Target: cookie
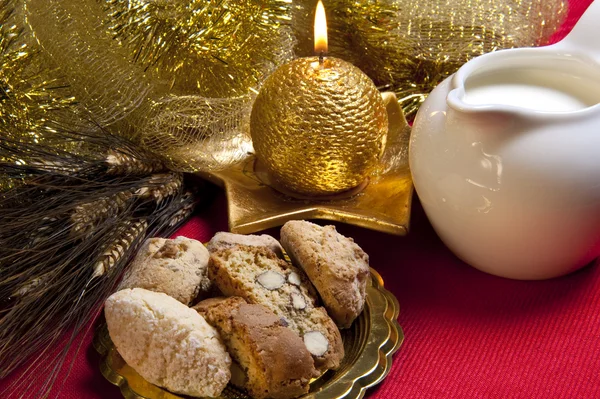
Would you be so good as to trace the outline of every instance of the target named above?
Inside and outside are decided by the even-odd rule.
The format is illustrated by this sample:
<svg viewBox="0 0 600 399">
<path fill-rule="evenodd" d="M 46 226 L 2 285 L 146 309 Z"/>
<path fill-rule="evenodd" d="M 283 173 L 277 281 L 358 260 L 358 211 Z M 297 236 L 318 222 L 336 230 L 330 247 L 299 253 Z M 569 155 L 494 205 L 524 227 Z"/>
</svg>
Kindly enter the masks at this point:
<svg viewBox="0 0 600 399">
<path fill-rule="evenodd" d="M 201 302 L 194 307 L 212 325 L 218 330 L 231 356 L 244 372 L 244 379 L 239 383 L 254 399 L 288 399 L 298 397 L 308 392 L 311 378 L 318 376 L 312 357 L 306 348 L 301 338 L 289 328 L 283 326 L 279 317 L 262 305 L 248 303 L 240 297 L 230 297 L 228 298 L 212 298 Z"/>
<path fill-rule="evenodd" d="M 237 245 L 246 245 L 251 246 L 266 247 L 272 250 L 278 257 L 283 258 L 283 250 L 279 242 L 274 238 L 266 234 L 260 235 L 244 235 L 225 232 L 219 232 L 208 242 L 207 247 L 210 253 L 211 253 L 221 249 L 228 248 Z"/>
<path fill-rule="evenodd" d="M 121 290 L 110 296 L 105 303 L 105 313 L 109 334 L 118 351 L 125 361 L 147 381 L 176 393 L 200 397 L 218 397 L 229 381 L 231 360 L 216 329 L 209 325 L 199 313 L 167 295 L 139 288 Z"/>
<path fill-rule="evenodd" d="M 162 292 L 178 300 L 186 305 L 190 304 L 199 293 L 208 291 L 211 285 L 207 275 L 207 269 L 209 257 L 209 252 L 201 242 L 181 236 L 175 239 L 151 238 L 145 242 L 134 260 L 120 285 L 120 289 L 131 288 L 142 288 L 157 292 Z"/>
<path fill-rule="evenodd" d="M 328 313 L 340 328 L 348 328 L 354 320 L 363 310 L 366 296 L 366 289 L 370 276 L 368 255 L 350 238 L 345 237 L 337 232 L 334 226 L 327 226 L 323 227 L 306 221 L 289 221 L 281 228 L 281 242 L 292 261 L 303 269 L 319 293 Z"/>
<path fill-rule="evenodd" d="M 268 308 L 303 339 L 307 348 L 314 358 L 315 366 L 318 370 L 337 369 L 344 356 L 344 351 L 340 333 L 333 321 L 323 307 L 317 307 L 317 299 L 313 288 L 303 272 L 278 257 L 268 248 L 239 245 L 213 252 L 209 264 L 209 277 L 225 296 L 240 296 L 250 303 L 263 305 Z"/>
</svg>

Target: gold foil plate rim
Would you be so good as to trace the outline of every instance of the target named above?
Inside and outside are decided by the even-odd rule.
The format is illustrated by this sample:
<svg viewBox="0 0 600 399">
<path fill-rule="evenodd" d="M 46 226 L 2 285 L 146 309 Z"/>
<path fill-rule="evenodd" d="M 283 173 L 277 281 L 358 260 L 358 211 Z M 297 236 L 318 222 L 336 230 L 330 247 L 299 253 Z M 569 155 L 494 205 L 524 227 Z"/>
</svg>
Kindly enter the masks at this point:
<svg viewBox="0 0 600 399">
<path fill-rule="evenodd" d="M 347 354 L 339 370 L 329 371 L 311 384 L 311 391 L 298 399 L 362 399 L 369 388 L 379 383 L 388 375 L 392 365 L 392 356 L 400 347 L 404 339 L 403 331 L 397 321 L 400 307 L 394 295 L 383 287 L 383 278 L 371 267 L 371 283 L 367 288 L 367 299 L 364 311 L 350 328 L 341 332 Z M 105 321 L 102 321 L 96 331 L 93 342 L 95 350 L 101 355 L 100 370 L 103 376 L 111 383 L 119 387 L 124 399 L 174 399 L 187 397 L 174 394 L 148 383 L 127 365 L 120 356 L 110 338 Z M 250 397 L 242 391 L 228 386 L 220 399 L 246 399 Z"/>
</svg>

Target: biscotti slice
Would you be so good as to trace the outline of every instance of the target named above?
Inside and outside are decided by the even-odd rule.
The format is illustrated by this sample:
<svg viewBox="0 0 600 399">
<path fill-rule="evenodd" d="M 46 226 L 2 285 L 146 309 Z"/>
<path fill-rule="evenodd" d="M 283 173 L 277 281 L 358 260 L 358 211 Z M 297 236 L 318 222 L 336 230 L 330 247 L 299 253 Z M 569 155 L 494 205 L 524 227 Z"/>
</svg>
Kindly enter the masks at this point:
<svg viewBox="0 0 600 399">
<path fill-rule="evenodd" d="M 208 322 L 218 330 L 231 356 L 244 372 L 245 378 L 241 385 L 254 399 L 292 399 L 308 392 L 310 380 L 318 375 L 312 358 L 300 337 L 290 329 L 282 325 L 281 321 L 272 311 L 261 305 L 248 303 L 240 297 L 230 297 L 228 298 L 212 298 L 201 302 L 194 307 Z"/>
<path fill-rule="evenodd" d="M 273 312 L 303 339 L 309 351 L 313 356 L 317 370 L 337 369 L 344 355 L 344 351 L 340 333 L 332 319 L 328 315 L 324 308 L 316 307 L 316 296 L 310 283 L 303 272 L 278 257 L 267 248 L 244 246 L 237 246 L 212 253 L 209 265 L 209 277 L 225 296 L 240 296 L 250 303 L 261 304 Z"/>
<path fill-rule="evenodd" d="M 370 275 L 368 255 L 350 238 L 345 237 L 337 232 L 334 226 L 327 226 L 323 227 L 306 221 L 289 221 L 281 228 L 281 242 L 293 262 L 304 270 L 318 291 L 329 314 L 340 328 L 348 328 L 354 320 L 363 310 L 366 296 L 366 289 Z"/>
<path fill-rule="evenodd" d="M 245 235 L 226 232 L 217 232 L 207 244 L 207 248 L 211 254 L 212 253 L 218 250 L 232 247 L 236 245 L 244 245 L 262 247 L 266 247 L 272 250 L 278 257 L 283 258 L 283 249 L 278 241 L 271 236 L 265 234 L 261 235 Z"/>
<path fill-rule="evenodd" d="M 139 288 L 120 290 L 110 296 L 105 303 L 105 313 L 109 334 L 118 351 L 125 361 L 147 381 L 176 393 L 200 397 L 218 397 L 229 381 L 231 360 L 216 329 L 209 325 L 199 313 L 167 295 Z"/>
<path fill-rule="evenodd" d="M 120 285 L 120 289 L 131 288 L 142 288 L 157 292 L 162 292 L 178 300 L 186 305 L 190 304 L 200 291 L 209 291 L 210 283 L 207 276 L 207 268 L 210 254 L 201 242 L 181 236 L 175 239 L 155 238 L 148 239 L 142 246 Z"/>
</svg>

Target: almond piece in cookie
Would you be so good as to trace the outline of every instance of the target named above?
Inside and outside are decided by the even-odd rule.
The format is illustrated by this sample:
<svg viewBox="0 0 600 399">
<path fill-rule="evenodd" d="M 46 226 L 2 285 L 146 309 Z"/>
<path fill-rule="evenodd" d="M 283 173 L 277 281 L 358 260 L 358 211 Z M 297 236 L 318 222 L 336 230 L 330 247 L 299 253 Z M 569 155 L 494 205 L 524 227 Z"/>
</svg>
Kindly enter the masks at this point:
<svg viewBox="0 0 600 399">
<path fill-rule="evenodd" d="M 227 298 L 212 298 L 201 302 L 194 307 L 212 325 L 218 330 L 233 359 L 245 373 L 245 380 L 237 383 L 256 399 L 272 398 L 277 399 L 288 399 L 300 396 L 308 392 L 311 378 L 318 376 L 313 359 L 299 336 L 290 329 L 281 324 L 279 317 L 262 305 L 248 303 L 240 297 L 231 297 Z"/>
<path fill-rule="evenodd" d="M 344 356 L 344 351 L 340 333 L 333 321 L 323 307 L 317 307 L 316 293 L 304 273 L 287 262 L 277 257 L 273 252 L 266 248 L 239 245 L 212 253 L 209 265 L 209 277 L 225 296 L 238 296 L 253 304 L 260 304 L 268 308 L 301 337 L 307 332 L 318 331 L 329 341 L 328 349 L 324 354 L 314 355 L 315 367 L 321 371 L 338 368 Z"/>
<path fill-rule="evenodd" d="M 305 345 L 310 353 L 316 356 L 323 356 L 327 352 L 329 344 L 327 339 L 321 332 L 317 331 L 310 331 L 304 334 L 303 338 Z"/>
<path fill-rule="evenodd" d="M 188 306 L 199 293 L 209 291 L 210 283 L 207 276 L 207 268 L 210 254 L 201 242 L 181 236 L 175 239 L 155 238 L 148 239 L 142 246 L 120 285 L 119 289 L 132 288 L 142 288 L 157 292 L 162 292 L 178 300 Z"/>
<path fill-rule="evenodd" d="M 237 245 L 244 245 L 262 247 L 270 248 L 278 257 L 283 258 L 283 248 L 277 240 L 271 236 L 265 234 L 261 235 L 245 235 L 226 232 L 217 232 L 207 244 L 207 249 L 211 253 L 221 249 L 228 248 Z"/>
<path fill-rule="evenodd" d="M 281 288 L 285 284 L 286 278 L 282 274 L 271 270 L 262 273 L 257 276 L 256 281 L 263 287 L 269 290 L 276 290 Z"/>
<path fill-rule="evenodd" d="M 105 303 L 105 313 L 109 334 L 119 353 L 127 363 L 147 381 L 176 393 L 199 397 L 218 397 L 231 378 L 230 372 L 231 360 L 216 329 L 209 325 L 201 315 L 166 294 L 154 292 L 139 288 L 120 290 L 110 296 Z"/>
<path fill-rule="evenodd" d="M 281 228 L 281 242 L 293 262 L 304 270 L 318 291 L 329 314 L 340 328 L 348 328 L 354 320 L 363 310 L 366 296 L 366 288 L 370 274 L 368 255 L 350 238 L 345 237 L 337 232 L 334 226 L 327 226 L 323 227 L 306 221 L 289 221 Z"/>
</svg>

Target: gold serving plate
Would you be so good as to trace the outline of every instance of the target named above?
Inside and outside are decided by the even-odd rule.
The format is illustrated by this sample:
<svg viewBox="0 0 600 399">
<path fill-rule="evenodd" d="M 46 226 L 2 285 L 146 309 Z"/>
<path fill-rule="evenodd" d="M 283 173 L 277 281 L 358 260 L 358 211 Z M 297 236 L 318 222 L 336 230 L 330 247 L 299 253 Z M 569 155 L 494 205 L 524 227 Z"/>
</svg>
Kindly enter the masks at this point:
<svg viewBox="0 0 600 399">
<path fill-rule="evenodd" d="M 392 356 L 400 347 L 404 338 L 403 332 L 397 321 L 399 310 L 399 304 L 395 296 L 384 288 L 382 278 L 375 270 L 371 269 L 371 283 L 367 288 L 367 298 L 365 308 L 349 329 L 341 331 L 344 344 L 345 357 L 339 369 L 335 371 L 329 371 L 311 383 L 309 393 L 300 398 L 305 399 L 334 399 L 338 398 L 353 399 L 363 398 L 367 389 L 381 382 L 389 373 L 392 363 Z M 168 399 L 187 398 L 169 392 L 146 381 L 130 367 L 125 362 L 117 351 L 109 336 L 106 323 L 102 323 L 96 332 L 94 339 L 94 347 L 102 357 L 100 368 L 105 378 L 113 384 L 119 387 L 125 399 Z M 249 399 L 250 397 L 243 391 L 228 384 L 220 399 Z"/>
<path fill-rule="evenodd" d="M 248 154 L 244 160 L 223 170 L 208 173 L 198 172 L 200 176 L 224 188 L 227 196 L 229 228 L 232 233 L 247 234 L 282 225 L 287 221 L 297 219 L 323 219 L 337 221 L 397 235 L 404 235 L 408 233 L 413 188 L 412 179 L 408 163 L 408 148 L 411 129 L 406 120 L 394 93 L 386 92 L 382 94 L 388 117 L 388 131 L 386 149 L 375 172 L 357 188 L 335 196 L 327 197 L 302 197 L 287 191 L 282 187 L 277 187 L 252 154 Z"/>
</svg>

